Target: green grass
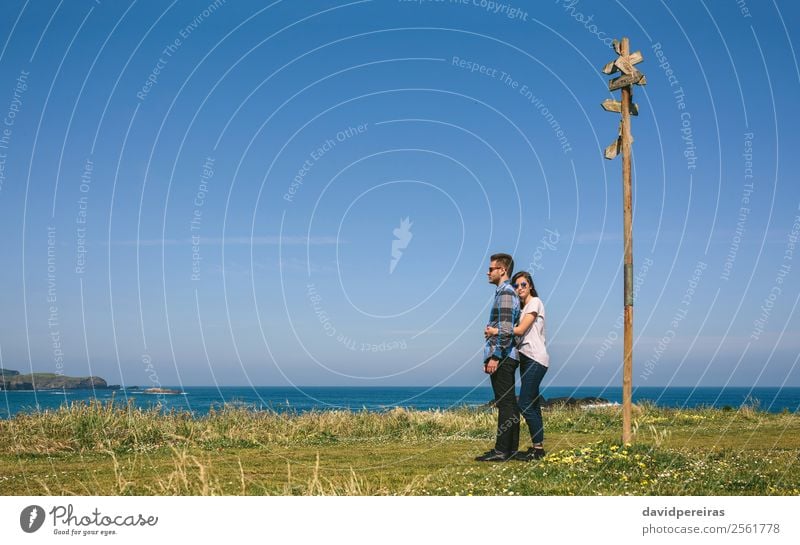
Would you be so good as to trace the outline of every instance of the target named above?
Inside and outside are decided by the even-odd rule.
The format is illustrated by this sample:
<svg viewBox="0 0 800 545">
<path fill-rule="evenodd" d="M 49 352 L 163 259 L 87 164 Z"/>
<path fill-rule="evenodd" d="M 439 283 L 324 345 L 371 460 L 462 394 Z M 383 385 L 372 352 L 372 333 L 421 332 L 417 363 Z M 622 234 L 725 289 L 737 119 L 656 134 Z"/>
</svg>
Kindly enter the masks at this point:
<svg viewBox="0 0 800 545">
<path fill-rule="evenodd" d="M 334 411 L 293 414 L 226 409 L 198 419 L 179 411 L 167 414 L 116 404 L 76 404 L 53 411 L 0 420 L 0 495 L 127 495 L 400 494 L 429 495 L 800 495 L 800 416 L 793 414 L 767 414 L 750 407 L 734 411 L 708 409 L 668 410 L 646 405 L 634 407 L 635 441 L 628 446 L 619 443 L 621 415 L 618 408 L 545 410 L 547 458 L 531 463 L 476 464 L 471 458 L 492 446 L 497 413 L 490 410 L 411 411 L 399 409 L 383 413 Z"/>
</svg>

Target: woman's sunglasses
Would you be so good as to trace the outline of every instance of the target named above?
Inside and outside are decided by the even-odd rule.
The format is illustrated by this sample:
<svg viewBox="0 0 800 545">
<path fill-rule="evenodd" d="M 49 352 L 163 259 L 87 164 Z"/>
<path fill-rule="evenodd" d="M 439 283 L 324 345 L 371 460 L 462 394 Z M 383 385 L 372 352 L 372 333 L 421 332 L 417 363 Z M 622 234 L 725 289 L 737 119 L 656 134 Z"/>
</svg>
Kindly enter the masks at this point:
<svg viewBox="0 0 800 545">
<path fill-rule="evenodd" d="M 518 289 L 520 287 L 524 287 L 522 288 L 528 287 L 528 283 L 524 282 L 521 282 L 513 284 L 513 287 L 514 289 Z"/>
</svg>

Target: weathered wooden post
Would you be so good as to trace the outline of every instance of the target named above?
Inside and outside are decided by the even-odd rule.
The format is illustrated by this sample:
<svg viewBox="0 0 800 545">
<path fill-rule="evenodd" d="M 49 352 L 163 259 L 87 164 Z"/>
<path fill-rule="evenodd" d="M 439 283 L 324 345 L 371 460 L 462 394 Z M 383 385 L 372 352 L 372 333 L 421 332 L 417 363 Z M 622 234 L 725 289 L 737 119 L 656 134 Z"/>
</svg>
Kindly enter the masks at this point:
<svg viewBox="0 0 800 545">
<path fill-rule="evenodd" d="M 607 159 L 613 159 L 622 151 L 624 253 L 624 333 L 623 376 L 623 424 L 622 441 L 626 444 L 631 442 L 632 392 L 632 366 L 633 284 L 632 225 L 631 145 L 633 141 L 630 124 L 630 114 L 638 115 L 638 108 L 632 101 L 633 85 L 646 85 L 646 78 L 633 66 L 644 60 L 640 52 L 630 53 L 628 37 L 619 41 L 614 40 L 613 47 L 619 57 L 604 66 L 602 71 L 609 75 L 619 71 L 623 74 L 609 82 L 609 91 L 621 90 L 621 101 L 607 100 L 602 103 L 602 107 L 607 111 L 622 113 L 617 140 L 607 147 L 604 154 Z"/>
</svg>

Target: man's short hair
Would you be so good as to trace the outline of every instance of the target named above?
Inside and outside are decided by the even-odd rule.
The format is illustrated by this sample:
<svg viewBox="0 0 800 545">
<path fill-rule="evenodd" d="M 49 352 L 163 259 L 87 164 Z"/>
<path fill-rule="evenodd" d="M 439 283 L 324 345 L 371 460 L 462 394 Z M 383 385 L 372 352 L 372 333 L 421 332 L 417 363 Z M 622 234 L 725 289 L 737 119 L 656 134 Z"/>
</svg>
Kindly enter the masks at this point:
<svg viewBox="0 0 800 545">
<path fill-rule="evenodd" d="M 513 273 L 514 263 L 513 257 L 511 255 L 504 253 L 496 253 L 498 254 L 493 254 L 490 258 L 491 261 L 496 261 L 506 270 L 506 274 L 510 277 Z"/>
</svg>

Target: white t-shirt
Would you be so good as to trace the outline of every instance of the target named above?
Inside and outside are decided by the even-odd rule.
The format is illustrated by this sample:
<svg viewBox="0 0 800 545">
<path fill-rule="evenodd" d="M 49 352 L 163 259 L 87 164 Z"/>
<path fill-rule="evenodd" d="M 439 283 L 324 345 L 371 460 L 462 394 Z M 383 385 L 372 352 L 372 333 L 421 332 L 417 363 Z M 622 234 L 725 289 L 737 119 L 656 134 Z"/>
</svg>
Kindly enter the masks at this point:
<svg viewBox="0 0 800 545">
<path fill-rule="evenodd" d="M 545 315 L 544 306 L 540 298 L 532 297 L 521 311 L 520 319 L 526 314 L 536 313 L 537 315 L 532 325 L 523 336 L 519 338 L 518 351 L 544 366 L 549 366 L 549 356 L 546 349 L 545 334 Z"/>
</svg>

